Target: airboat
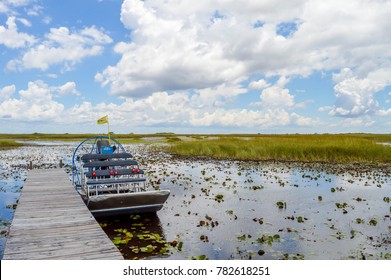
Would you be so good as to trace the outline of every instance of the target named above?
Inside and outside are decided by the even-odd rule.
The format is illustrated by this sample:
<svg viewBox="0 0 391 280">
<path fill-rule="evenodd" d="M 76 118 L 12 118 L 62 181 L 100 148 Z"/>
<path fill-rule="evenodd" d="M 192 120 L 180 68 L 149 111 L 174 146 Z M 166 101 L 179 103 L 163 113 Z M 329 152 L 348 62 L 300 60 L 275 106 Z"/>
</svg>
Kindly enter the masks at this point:
<svg viewBox="0 0 391 280">
<path fill-rule="evenodd" d="M 94 136 L 84 140 L 75 148 L 72 159 L 72 181 L 75 188 L 81 196 L 91 213 L 96 217 L 140 213 L 156 212 L 160 210 L 170 195 L 170 190 L 149 189 L 145 176 L 145 170 L 141 169 L 138 161 L 134 160 L 132 154 L 126 151 L 122 145 L 115 138 L 104 136 Z"/>
</svg>

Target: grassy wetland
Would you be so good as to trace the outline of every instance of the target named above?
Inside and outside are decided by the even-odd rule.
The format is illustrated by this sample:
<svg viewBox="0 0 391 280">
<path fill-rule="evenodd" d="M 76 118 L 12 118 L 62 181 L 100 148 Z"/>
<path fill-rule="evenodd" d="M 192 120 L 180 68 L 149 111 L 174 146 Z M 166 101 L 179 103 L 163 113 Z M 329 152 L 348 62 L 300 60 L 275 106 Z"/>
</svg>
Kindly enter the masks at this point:
<svg viewBox="0 0 391 280">
<path fill-rule="evenodd" d="M 379 141 L 391 143 L 391 135 L 375 135 L 371 136 L 367 135 L 270 135 L 268 136 L 238 137 L 227 136 L 214 139 L 207 139 L 197 140 L 193 142 L 185 141 L 181 141 L 169 147 L 168 151 L 177 155 L 193 157 L 206 157 L 218 159 L 255 160 L 292 161 L 315 162 L 340 163 L 351 163 L 355 162 L 364 163 L 391 163 L 391 148 L 385 145 L 379 145 Z"/>
<path fill-rule="evenodd" d="M 0 150 L 5 149 L 13 148 L 17 147 L 22 146 L 22 144 L 17 142 L 14 140 L 4 139 L 0 139 Z"/>
<path fill-rule="evenodd" d="M 154 134 L 112 134 L 116 139 L 125 144 L 151 144 L 162 143 L 171 144 L 167 147 L 163 148 L 165 152 L 184 157 L 243 160 L 259 160 L 313 162 L 338 163 L 391 163 L 391 139 L 391 134 L 311 134 L 307 135 L 297 134 L 264 135 L 260 134 L 236 135 L 187 135 L 168 133 L 158 133 Z M 93 134 L 45 134 L 36 133 L 32 134 L 0 134 L 0 149 L 11 148 L 22 145 L 19 141 L 61 141 L 81 141 Z"/>
<path fill-rule="evenodd" d="M 323 135 L 183 135 L 166 133 L 162 134 L 136 135 L 130 134 L 114 135 L 139 162 L 147 172 L 148 184 L 151 189 L 169 189 L 171 194 L 163 209 L 155 215 L 137 215 L 98 220 L 101 226 L 126 259 L 162 258 L 171 259 L 391 259 L 391 135 L 357 134 Z M 14 140 L 24 145 L 19 147 L 11 147 L 0 154 L 1 239 L 4 243 L 21 188 L 27 175 L 26 167 L 31 160 L 34 168 L 57 168 L 60 158 L 65 164 L 65 169 L 69 171 L 71 157 L 75 146 L 87 135 L 33 135 L 0 135 L 0 139 Z"/>
</svg>

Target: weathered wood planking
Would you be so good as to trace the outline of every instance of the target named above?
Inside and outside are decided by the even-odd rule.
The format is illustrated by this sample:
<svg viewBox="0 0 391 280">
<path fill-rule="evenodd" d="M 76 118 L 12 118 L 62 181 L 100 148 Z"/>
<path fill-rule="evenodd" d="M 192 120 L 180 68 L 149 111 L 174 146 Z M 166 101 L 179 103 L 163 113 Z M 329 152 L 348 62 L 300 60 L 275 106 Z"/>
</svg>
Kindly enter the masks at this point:
<svg viewBox="0 0 391 280">
<path fill-rule="evenodd" d="M 60 169 L 50 169 L 44 170 L 37 169 L 30 170 L 19 200 L 12 223 L 2 259 L 23 259 L 28 260 L 41 259 L 107 259 L 114 260 L 123 259 L 122 255 L 110 240 L 96 221 L 82 200 L 73 187 L 64 170 Z"/>
</svg>

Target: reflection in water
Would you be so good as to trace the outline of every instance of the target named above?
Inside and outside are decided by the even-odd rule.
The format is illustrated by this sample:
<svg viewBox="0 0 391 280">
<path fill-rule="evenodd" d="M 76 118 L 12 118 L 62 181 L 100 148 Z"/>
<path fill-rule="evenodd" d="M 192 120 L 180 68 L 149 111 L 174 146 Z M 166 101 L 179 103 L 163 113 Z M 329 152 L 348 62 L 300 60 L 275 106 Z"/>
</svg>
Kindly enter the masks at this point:
<svg viewBox="0 0 391 280">
<path fill-rule="evenodd" d="M 155 213 L 142 214 L 118 216 L 113 218 L 102 218 L 96 219 L 108 236 L 121 252 L 125 259 L 153 258 L 157 256 L 162 257 L 166 256 L 172 249 L 174 244 L 167 242 L 162 229 L 159 218 Z"/>
</svg>

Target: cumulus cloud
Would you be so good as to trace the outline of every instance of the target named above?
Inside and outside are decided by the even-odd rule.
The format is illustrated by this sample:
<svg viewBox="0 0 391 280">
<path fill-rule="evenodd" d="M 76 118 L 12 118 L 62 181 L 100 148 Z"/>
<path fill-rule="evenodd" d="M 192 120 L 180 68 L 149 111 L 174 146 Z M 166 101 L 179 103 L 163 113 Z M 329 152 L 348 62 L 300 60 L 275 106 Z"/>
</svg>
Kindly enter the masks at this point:
<svg viewBox="0 0 391 280">
<path fill-rule="evenodd" d="M 123 42 L 116 45 L 116 50 L 122 57 L 116 66 L 111 66 L 96 75 L 96 79 L 104 86 L 110 84 L 110 90 L 113 94 L 128 96 L 145 96 L 155 91 L 170 90 L 200 89 L 217 86 L 223 83 L 230 83 L 241 78 L 246 71 L 243 63 L 224 54 L 224 39 L 218 33 L 227 37 L 222 31 L 229 26 L 221 25 L 218 20 L 211 22 L 201 15 L 204 11 L 199 11 L 201 19 L 196 15 L 187 18 L 179 15 L 173 16 L 166 11 L 160 13 L 162 7 L 155 8 L 149 5 L 160 4 L 140 1 L 124 1 L 121 13 L 121 19 L 125 27 L 132 29 L 132 41 L 128 43 Z M 210 11 L 209 20 L 213 15 L 214 11 Z M 230 24 L 234 27 L 235 21 Z M 211 25 L 208 29 L 207 25 Z"/>
<path fill-rule="evenodd" d="M 391 108 L 387 109 L 380 109 L 377 113 L 377 115 L 382 116 L 391 116 Z"/>
<path fill-rule="evenodd" d="M 53 91 L 59 95 L 57 96 L 61 96 L 61 97 L 69 95 L 74 95 L 78 96 L 81 94 L 77 91 L 76 87 L 76 83 L 74 82 L 68 82 L 63 85 L 57 87 L 53 87 L 52 90 Z"/>
<path fill-rule="evenodd" d="M 11 116 L 12 119 L 26 121 L 40 121 L 44 120 L 53 121 L 58 119 L 58 115 L 61 115 L 65 107 L 60 103 L 54 100 L 49 86 L 41 81 L 36 81 L 34 82 L 29 82 L 27 90 L 19 90 L 19 98 L 9 98 L 0 103 L 0 110 L 2 114 Z"/>
<path fill-rule="evenodd" d="M 336 95 L 336 100 L 335 105 L 331 107 L 330 115 L 334 116 L 349 117 L 358 117 L 364 115 L 368 115 L 375 114 L 379 109 L 380 111 L 379 104 L 375 98 L 375 94 L 386 87 L 386 86 L 391 84 L 391 68 L 380 68 L 369 73 L 364 77 L 361 78 L 355 75 L 352 70 L 348 68 L 344 68 L 338 73 L 333 75 L 333 78 L 336 83 L 334 88 Z"/>
<path fill-rule="evenodd" d="M 26 47 L 31 45 L 36 41 L 35 37 L 23 32 L 18 32 L 18 29 L 16 23 L 16 18 L 14 17 L 9 17 L 6 22 L 6 26 L 4 26 L 0 25 L 0 44 L 2 44 L 9 48 L 21 48 Z M 30 24 L 27 20 L 19 19 L 23 24 L 28 25 Z"/>
<path fill-rule="evenodd" d="M 315 126 L 319 125 L 324 124 L 321 120 L 303 116 L 293 112 L 292 114 L 291 112 L 292 123 L 296 124 L 298 126 Z"/>
<path fill-rule="evenodd" d="M 390 115 L 390 109 L 381 107 L 376 94 L 391 85 L 391 42 L 388 35 L 391 22 L 391 1 L 343 1 L 299 0 L 249 1 L 246 5 L 236 0 L 163 1 L 157 0 L 124 0 L 121 9 L 120 19 L 128 33 L 123 42 L 116 42 L 113 50 L 119 57 L 117 62 L 96 73 L 95 80 L 108 89 L 110 93 L 119 97 L 122 103 L 105 103 L 95 104 L 84 102 L 67 109 L 56 100 L 66 95 L 80 95 L 73 81 L 54 88 L 36 81 L 28 86 L 27 92 L 44 92 L 46 99 L 60 110 L 53 120 L 57 123 L 69 121 L 80 122 L 90 122 L 103 114 L 114 111 L 112 118 L 121 125 L 128 125 L 130 116 L 134 123 L 150 126 L 161 125 L 200 127 L 229 127 L 262 128 L 291 125 L 297 127 L 319 126 L 323 122 L 298 111 L 309 105 L 310 100 L 299 103 L 294 99 L 298 91 L 288 88 L 288 81 L 305 77 L 317 72 L 333 73 L 335 103 L 324 104 L 318 111 L 327 112 L 333 117 L 344 117 L 337 123 L 342 127 L 373 126 L 373 120 L 365 116 L 386 117 Z M 24 40 L 24 46 L 32 46 L 17 59 L 8 62 L 8 70 L 38 69 L 45 71 L 56 65 L 62 66 L 64 70 L 70 69 L 87 57 L 101 54 L 104 46 L 113 42 L 106 32 L 94 26 L 76 30 L 65 27 L 52 28 L 40 42 Z M 4 88 L 2 109 L 7 109 L 4 103 L 12 101 L 24 108 L 27 98 L 24 91 L 19 91 L 19 98 L 13 97 L 17 89 Z M 19 35 L 15 22 L 29 25 L 28 21 L 15 19 L 2 29 Z M 257 107 L 247 107 L 257 94 L 260 98 L 250 104 Z M 299 97 L 304 98 L 311 93 L 307 88 L 306 93 Z M 30 118 L 37 119 L 38 112 Z M 253 77 L 263 77 L 257 81 Z M 44 73 L 53 77 L 57 75 Z M 41 13 L 38 6 L 36 12 Z"/>
<path fill-rule="evenodd" d="M 0 101 L 5 100 L 7 100 L 15 93 L 16 89 L 15 85 L 11 85 L 0 88 Z"/>
<path fill-rule="evenodd" d="M 195 90 L 195 94 L 192 95 L 191 100 L 191 107 L 196 107 L 200 108 L 209 107 L 219 107 L 224 106 L 230 104 L 239 96 L 243 94 L 247 93 L 247 89 L 239 85 L 222 84 L 212 88 L 208 88 L 197 90 Z"/>
<path fill-rule="evenodd" d="M 45 37 L 47 39 L 31 48 L 25 53 L 23 55 L 21 59 L 11 60 L 7 65 L 7 70 L 15 70 L 34 69 L 46 70 L 53 65 L 60 64 L 64 64 L 64 69 L 71 68 L 76 64 L 86 57 L 99 55 L 103 52 L 103 45 L 113 42 L 111 38 L 101 30 L 98 29 L 94 26 L 77 31 L 70 31 L 67 27 L 51 28 L 49 33 Z"/>
<path fill-rule="evenodd" d="M 290 91 L 284 87 L 289 80 L 285 77 L 281 77 L 275 85 L 267 87 L 268 88 L 263 89 L 260 95 L 260 99 L 261 101 L 257 104 L 267 108 L 291 108 L 295 105 L 294 96 L 288 92 Z"/>
<path fill-rule="evenodd" d="M 262 79 L 261 79 L 257 81 L 253 81 L 249 84 L 249 88 L 252 89 L 263 89 L 269 87 L 270 85 L 266 80 Z"/>
<path fill-rule="evenodd" d="M 56 86 L 51 86 L 40 80 L 28 82 L 27 89 L 17 91 L 19 95 L 15 95 L 16 89 L 15 85 L 12 85 L 0 88 L 0 111 L 2 115 L 6 115 L 15 120 L 18 120 L 26 122 L 35 121 L 46 121 L 54 123 L 65 123 L 70 120 L 66 112 L 65 106 L 60 102 L 54 99 L 70 95 L 79 95 L 74 82 L 68 82 L 62 85 Z M 92 109 L 88 111 L 91 114 Z"/>
<path fill-rule="evenodd" d="M 85 101 L 67 108 L 58 100 L 65 94 L 78 94 L 75 83 L 70 82 L 57 86 L 50 86 L 41 80 L 28 83 L 27 89 L 18 91 L 18 96 L 14 85 L 0 89 L 0 112 L 11 120 L 27 122 L 36 121 L 45 121 L 55 124 L 77 123 L 82 125 L 91 124 L 102 115 L 110 114 L 110 118 L 116 125 L 124 128 L 154 126 L 193 127 L 209 128 L 216 127 L 255 129 L 259 130 L 288 125 L 307 126 L 316 125 L 315 121 L 295 113 L 291 113 L 283 108 L 267 108 L 259 110 L 239 109 L 228 109 L 213 103 L 204 102 L 202 106 L 196 106 L 193 100 L 201 101 L 205 92 L 196 92 L 191 94 L 187 91 L 170 93 L 166 92 L 156 92 L 145 98 L 141 99 L 125 98 L 121 104 L 105 103 L 93 104 Z M 241 93 L 242 89 L 227 86 L 224 90 L 221 88 L 209 89 L 218 100 L 222 91 L 230 89 L 233 96 Z"/>
<path fill-rule="evenodd" d="M 118 43 L 115 50 L 122 56 L 118 63 L 107 68 L 96 75 L 96 80 L 104 86 L 109 86 L 111 93 L 122 96 L 145 96 L 155 91 L 194 89 L 201 89 L 248 78 L 252 73 L 261 73 L 267 75 L 290 76 L 295 75 L 306 76 L 316 71 L 355 67 L 362 71 L 376 68 L 379 61 L 390 56 L 391 44 L 388 39 L 388 27 L 390 23 L 391 2 L 380 2 L 367 1 L 294 1 L 261 1 L 244 4 L 237 1 L 198 1 L 190 3 L 179 0 L 167 2 L 156 1 L 124 0 L 121 11 L 121 20 L 126 28 L 131 30 L 131 41 Z M 257 86 L 254 82 L 251 86 Z"/>
</svg>

